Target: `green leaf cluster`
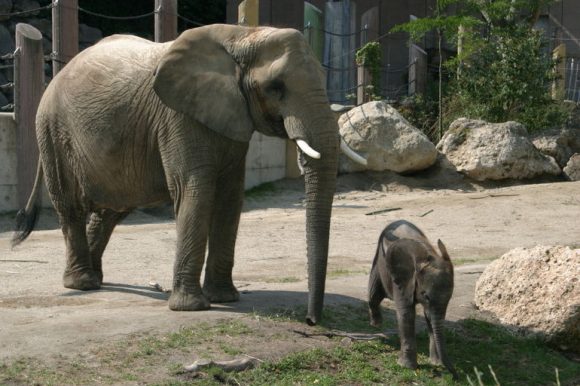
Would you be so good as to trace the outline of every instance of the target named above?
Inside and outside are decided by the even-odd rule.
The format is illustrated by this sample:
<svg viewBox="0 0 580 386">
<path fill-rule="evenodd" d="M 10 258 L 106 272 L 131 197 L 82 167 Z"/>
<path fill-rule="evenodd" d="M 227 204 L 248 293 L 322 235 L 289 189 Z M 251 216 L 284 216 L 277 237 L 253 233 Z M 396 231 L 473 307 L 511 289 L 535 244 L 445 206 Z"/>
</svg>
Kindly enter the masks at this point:
<svg viewBox="0 0 580 386">
<path fill-rule="evenodd" d="M 439 46 L 443 37 L 449 43 L 461 44 L 461 50 L 456 57 L 449 60 L 439 70 L 440 90 L 446 90 L 438 96 L 438 117 L 440 126 L 446 125 L 459 116 L 496 122 L 515 120 L 524 124 L 530 131 L 562 125 L 568 116 L 566 110 L 551 98 L 550 86 L 555 77 L 554 67 L 555 63 L 548 49 L 547 40 L 533 27 L 542 9 L 554 2 L 553 0 L 438 0 L 432 12 L 432 16 L 412 21 L 395 27 L 392 31 L 407 31 L 412 40 L 418 41 L 431 31 L 438 31 Z M 414 103 L 425 103 L 426 106 L 414 107 L 408 111 L 425 111 L 434 103 L 428 95 L 423 98 L 414 98 Z M 443 71 L 450 75 L 442 87 Z M 431 117 L 435 114 L 422 113 L 421 115 Z"/>
<path fill-rule="evenodd" d="M 451 116 L 466 116 L 496 122 L 515 120 L 524 124 L 530 131 L 560 125 L 566 120 L 566 113 L 552 99 L 550 93 L 550 84 L 555 79 L 554 62 L 548 52 L 546 42 L 541 33 L 522 23 L 508 26 L 492 27 L 488 36 L 483 38 L 474 34 L 470 38 L 472 46 L 469 54 L 459 66 L 452 66 L 458 73 L 452 82 L 447 109 Z"/>
<path fill-rule="evenodd" d="M 368 97 L 368 99 L 375 100 L 381 99 L 380 94 L 381 67 L 382 65 L 382 50 L 379 42 L 373 41 L 367 43 L 356 51 L 355 58 L 356 64 L 364 66 L 369 72 L 372 79 L 371 86 L 364 90 Z"/>
</svg>

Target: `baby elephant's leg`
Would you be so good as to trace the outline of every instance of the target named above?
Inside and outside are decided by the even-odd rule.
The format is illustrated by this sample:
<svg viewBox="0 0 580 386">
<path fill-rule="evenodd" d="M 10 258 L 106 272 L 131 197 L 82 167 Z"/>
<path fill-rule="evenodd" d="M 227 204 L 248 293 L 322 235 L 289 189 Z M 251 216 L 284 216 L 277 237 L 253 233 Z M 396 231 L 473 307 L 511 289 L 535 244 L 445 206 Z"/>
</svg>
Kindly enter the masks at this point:
<svg viewBox="0 0 580 386">
<path fill-rule="evenodd" d="M 417 368 L 417 351 L 415 331 L 415 307 L 412 295 L 406 294 L 404 290 L 395 286 L 393 296 L 396 309 L 398 327 L 401 347 L 399 355 L 398 364 L 403 367 L 413 369 Z"/>
<path fill-rule="evenodd" d="M 380 307 L 381 302 L 386 296 L 380 277 L 376 264 L 372 269 L 370 275 L 368 288 L 369 294 L 369 301 L 368 305 L 369 309 L 370 323 L 372 326 L 379 327 L 382 323 L 382 315 Z"/>
</svg>

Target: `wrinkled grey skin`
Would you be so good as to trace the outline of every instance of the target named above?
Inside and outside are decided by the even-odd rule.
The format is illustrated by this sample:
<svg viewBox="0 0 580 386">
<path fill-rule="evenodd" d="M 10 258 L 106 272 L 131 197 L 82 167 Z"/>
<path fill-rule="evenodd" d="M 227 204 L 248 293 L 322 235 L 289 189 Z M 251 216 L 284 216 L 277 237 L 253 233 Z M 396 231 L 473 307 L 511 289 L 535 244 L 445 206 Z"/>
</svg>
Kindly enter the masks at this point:
<svg viewBox="0 0 580 386">
<path fill-rule="evenodd" d="M 403 220 L 390 223 L 381 234 L 369 279 L 369 312 L 371 325 L 380 327 L 382 320 L 380 304 L 385 297 L 394 300 L 396 311 L 401 347 L 398 362 L 401 366 L 413 369 L 417 368 L 417 354 L 415 330 L 415 307 L 417 303 L 422 304 L 429 333 L 430 343 L 430 361 L 436 365 L 444 365 L 456 378 L 457 375 L 446 353 L 443 328 L 447 307 L 453 293 L 453 267 L 445 247 L 438 239 L 439 252 L 433 248 L 424 234 L 415 225 Z"/>
<path fill-rule="evenodd" d="M 152 206 L 169 201 L 174 202 L 177 230 L 177 246 L 173 285 L 169 306 L 173 310 L 202 310 L 210 308 L 210 302 L 229 302 L 238 300 L 239 294 L 232 281 L 234 248 L 243 199 L 245 160 L 249 140 L 254 130 L 273 136 L 305 141 L 322 155 L 319 160 L 304 156 L 309 300 L 307 323 L 315 324 L 320 318 L 323 304 L 332 200 L 335 189 L 339 138 L 337 124 L 329 107 L 322 69 L 301 34 L 293 29 L 253 28 L 229 25 L 213 25 L 185 31 L 175 42 L 159 44 L 135 37 L 119 35 L 109 37 L 75 57 L 50 83 L 40 103 L 37 118 L 37 133 L 40 155 L 36 187 L 24 212 L 19 215 L 19 233 L 15 234 L 13 244 L 23 241 L 35 225 L 42 174 L 60 220 L 66 243 L 67 264 L 64 275 L 64 287 L 83 290 L 99 289 L 103 280 L 101 257 L 114 227 L 136 207 Z M 203 288 L 199 281 L 205 259 L 206 270 Z"/>
</svg>

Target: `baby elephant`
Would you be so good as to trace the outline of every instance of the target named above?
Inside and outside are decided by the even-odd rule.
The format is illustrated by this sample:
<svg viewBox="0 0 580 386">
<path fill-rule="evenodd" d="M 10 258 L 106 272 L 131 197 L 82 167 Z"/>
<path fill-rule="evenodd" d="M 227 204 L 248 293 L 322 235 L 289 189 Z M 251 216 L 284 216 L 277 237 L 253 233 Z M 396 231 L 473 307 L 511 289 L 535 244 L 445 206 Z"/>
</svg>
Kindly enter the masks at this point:
<svg viewBox="0 0 580 386">
<path fill-rule="evenodd" d="M 439 251 L 435 250 L 421 230 L 409 222 L 401 220 L 389 224 L 381 234 L 369 279 L 369 309 L 371 326 L 380 326 L 382 319 L 380 304 L 385 297 L 392 299 L 395 304 L 401 348 L 398 361 L 399 365 L 413 369 L 417 368 L 417 353 L 415 331 L 415 304 L 420 303 L 423 307 L 430 338 L 430 360 L 433 364 L 445 366 L 456 379 L 457 375 L 446 353 L 443 332 L 443 325 L 447 307 L 453 292 L 453 266 L 443 243 L 438 239 Z"/>
</svg>

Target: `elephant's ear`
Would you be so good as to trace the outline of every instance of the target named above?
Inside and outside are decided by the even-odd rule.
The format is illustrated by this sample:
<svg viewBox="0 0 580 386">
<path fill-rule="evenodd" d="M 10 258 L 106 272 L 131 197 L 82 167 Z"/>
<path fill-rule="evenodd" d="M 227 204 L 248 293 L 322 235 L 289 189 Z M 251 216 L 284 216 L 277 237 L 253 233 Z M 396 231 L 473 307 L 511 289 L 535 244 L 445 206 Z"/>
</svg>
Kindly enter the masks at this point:
<svg viewBox="0 0 580 386">
<path fill-rule="evenodd" d="M 156 71 L 153 87 L 162 102 L 172 109 L 182 113 L 198 121 L 217 132 L 233 140 L 246 142 L 250 140 L 253 130 L 253 124 L 248 110 L 247 103 L 239 85 L 240 68 L 229 53 L 207 27 L 202 27 L 184 32 L 173 42 L 161 59 Z"/>
<path fill-rule="evenodd" d="M 450 261 L 450 258 L 446 248 L 442 241 L 439 238 L 437 243 L 439 250 L 440 250 L 442 258 L 445 260 Z"/>
</svg>

